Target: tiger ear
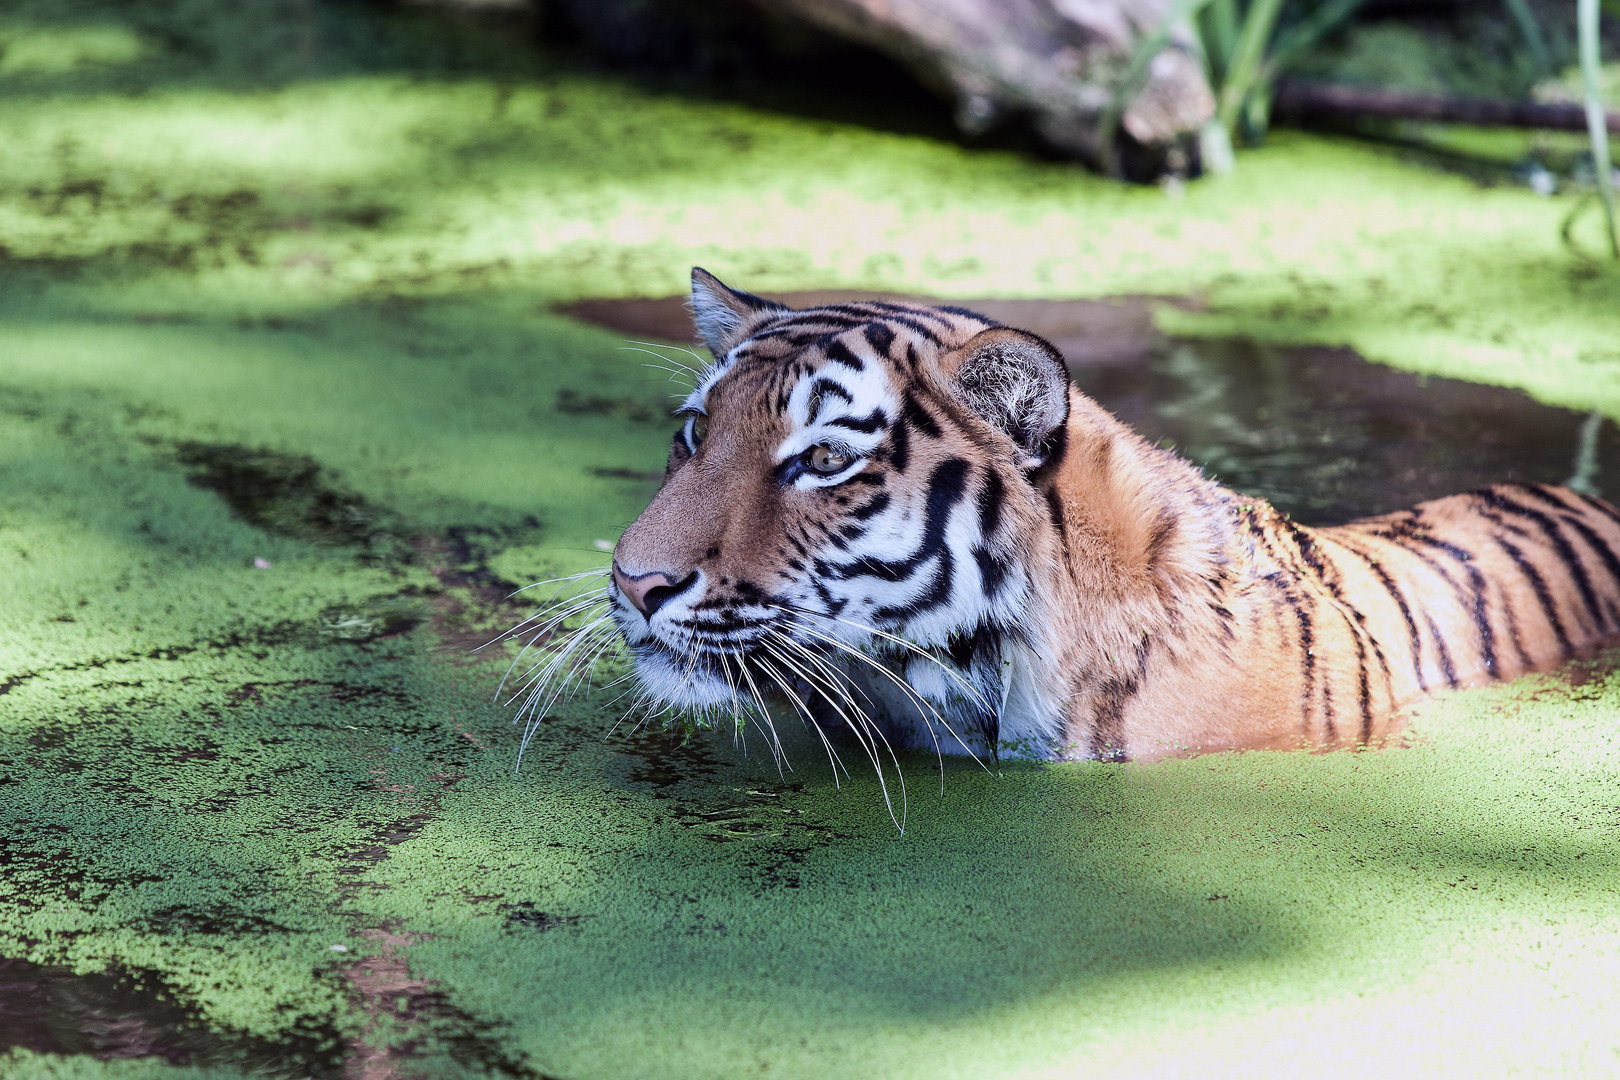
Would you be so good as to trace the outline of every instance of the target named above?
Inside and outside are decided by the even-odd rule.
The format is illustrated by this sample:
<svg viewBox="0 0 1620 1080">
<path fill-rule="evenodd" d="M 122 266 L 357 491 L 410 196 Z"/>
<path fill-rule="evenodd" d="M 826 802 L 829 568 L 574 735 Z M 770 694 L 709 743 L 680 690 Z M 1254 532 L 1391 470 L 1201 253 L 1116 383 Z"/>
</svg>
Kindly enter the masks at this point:
<svg viewBox="0 0 1620 1080">
<path fill-rule="evenodd" d="M 1069 371 L 1060 352 L 1046 340 L 1023 331 L 999 327 L 979 332 L 960 349 L 942 358 L 943 371 L 958 399 L 976 414 L 1012 439 L 1021 451 L 1020 465 L 1028 471 L 1037 468 L 1046 461 L 1053 435 L 1066 426 L 1069 412 Z"/>
<path fill-rule="evenodd" d="M 781 304 L 729 287 L 702 268 L 694 267 L 691 272 L 691 307 L 697 332 L 717 361 L 747 336 L 750 329 L 764 314 L 789 310 Z"/>
</svg>

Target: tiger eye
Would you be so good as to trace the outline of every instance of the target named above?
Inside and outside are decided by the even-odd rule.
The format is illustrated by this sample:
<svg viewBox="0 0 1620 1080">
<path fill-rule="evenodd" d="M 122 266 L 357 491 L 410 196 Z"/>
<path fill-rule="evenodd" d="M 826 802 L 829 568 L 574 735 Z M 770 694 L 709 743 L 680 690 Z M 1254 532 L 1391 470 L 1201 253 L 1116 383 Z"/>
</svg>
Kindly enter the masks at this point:
<svg viewBox="0 0 1620 1080">
<path fill-rule="evenodd" d="M 694 447 L 701 444 L 705 439 L 709 426 L 709 419 L 707 415 L 699 414 L 693 417 L 691 425 L 691 439 Z"/>
<path fill-rule="evenodd" d="M 812 470 L 820 473 L 829 474 L 841 471 L 850 465 L 854 458 L 851 454 L 834 448 L 826 444 L 817 444 L 808 450 L 808 463 Z"/>
</svg>

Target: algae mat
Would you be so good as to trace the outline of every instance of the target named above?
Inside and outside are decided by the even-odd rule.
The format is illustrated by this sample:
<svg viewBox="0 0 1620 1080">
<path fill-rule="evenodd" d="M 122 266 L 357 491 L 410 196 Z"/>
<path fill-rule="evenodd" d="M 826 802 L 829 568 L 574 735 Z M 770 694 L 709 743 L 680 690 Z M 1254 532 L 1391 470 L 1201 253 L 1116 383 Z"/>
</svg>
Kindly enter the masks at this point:
<svg viewBox="0 0 1620 1080">
<path fill-rule="evenodd" d="M 1293 136 L 1246 157 L 1231 183 L 1193 185 L 1183 197 L 1111 187 L 1061 165 L 596 76 L 465 25 L 303 0 L 243 5 L 145 2 L 7 4 L 0 12 L 0 556 L 8 616 L 0 627 L 0 1006 L 8 1076 L 633 1076 L 1360 1075 L 1374 1071 L 1587 1074 L 1620 1072 L 1613 973 L 1620 964 L 1616 683 L 1600 671 L 1456 695 L 1423 710 L 1410 748 L 1357 755 L 1228 755 L 1164 764 L 1003 767 L 909 760 L 909 829 L 897 835 L 869 777 L 838 785 L 806 741 L 780 776 L 760 748 L 617 731 L 604 702 L 580 702 L 547 724 L 518 771 L 515 732 L 491 697 L 504 661 L 466 650 L 522 614 L 507 586 L 589 566 L 649 496 L 663 457 L 668 382 L 612 337 L 548 313 L 578 296 L 670 293 L 695 261 L 761 288 L 852 287 L 1027 296 L 1202 292 L 1207 308 L 1176 327 L 1350 344 L 1398 365 L 1510 384 L 1579 408 L 1620 406 L 1618 279 L 1558 246 L 1562 203 L 1428 173 L 1373 150 Z"/>
</svg>

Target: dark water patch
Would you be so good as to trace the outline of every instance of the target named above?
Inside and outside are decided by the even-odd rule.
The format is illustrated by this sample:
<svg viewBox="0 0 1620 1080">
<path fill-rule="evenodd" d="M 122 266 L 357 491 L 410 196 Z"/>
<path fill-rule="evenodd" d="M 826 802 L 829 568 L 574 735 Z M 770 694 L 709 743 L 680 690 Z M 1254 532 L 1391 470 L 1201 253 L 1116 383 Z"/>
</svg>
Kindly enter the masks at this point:
<svg viewBox="0 0 1620 1080">
<path fill-rule="evenodd" d="M 607 479 L 628 480 L 638 482 L 657 482 L 662 480 L 664 475 L 661 471 L 645 470 L 637 470 L 614 467 L 593 467 L 588 470 L 591 475 L 601 478 Z"/>
<path fill-rule="evenodd" d="M 545 932 L 565 927 L 577 927 L 590 915 L 564 915 L 538 910 L 533 900 L 500 905 L 499 910 L 505 915 L 507 928 L 514 931 Z"/>
<path fill-rule="evenodd" d="M 148 650 L 103 657 L 96 657 L 12 675 L 0 682 L 0 697 L 32 680 L 51 673 L 88 671 L 151 660 L 177 661 L 201 652 L 210 652 L 214 654 L 241 653 L 260 659 L 267 658 L 270 649 L 284 645 L 313 643 L 313 637 L 307 624 L 291 620 L 229 633 L 199 642 L 158 646 Z M 140 688 L 141 682 L 136 680 L 124 683 L 113 682 L 99 683 L 98 687 L 121 685 Z"/>
<path fill-rule="evenodd" d="M 265 916 L 223 906 L 177 905 L 152 912 L 143 921 L 146 928 L 155 933 L 166 935 L 182 934 L 237 937 L 248 936 L 281 935 L 292 933 L 289 928 Z"/>
<path fill-rule="evenodd" d="M 584 415 L 614 417 L 636 423 L 650 423 L 664 418 L 670 412 L 663 405 L 627 398 L 585 394 L 565 387 L 557 392 L 555 403 L 556 411 L 569 415 Z"/>
<path fill-rule="evenodd" d="M 323 609 L 320 615 L 320 633 L 325 639 L 354 643 L 365 643 L 406 633 L 428 619 L 431 612 L 426 600 L 417 596 L 392 595 L 372 599 L 360 605 L 334 605 Z"/>
<path fill-rule="evenodd" d="M 0 681 L 0 696 L 4 696 L 20 686 L 38 676 L 38 672 L 28 671 L 11 675 Z"/>
<path fill-rule="evenodd" d="M 445 529 L 442 555 L 447 557 L 451 568 L 447 573 L 446 583 L 472 587 L 517 588 L 515 584 L 496 575 L 489 567 L 489 561 L 509 547 L 532 544 L 539 540 L 542 530 L 542 522 L 530 514 L 519 521 L 502 526 L 472 525 L 452 526 Z"/>
<path fill-rule="evenodd" d="M 188 441 L 175 444 L 173 454 L 193 485 L 217 493 L 239 519 L 270 532 L 326 545 L 364 547 L 372 556 L 383 557 L 392 554 L 397 542 L 387 525 L 392 515 L 344 486 L 316 460 L 306 456 L 234 444 L 214 444 Z"/>
<path fill-rule="evenodd" d="M 1544 673 L 1544 678 L 1523 684 L 1529 687 L 1522 695 L 1522 699 L 1528 701 L 1554 700 L 1572 702 L 1598 701 L 1608 697 L 1616 676 L 1620 671 L 1620 638 L 1612 637 L 1581 649 L 1574 658 Z"/>
<path fill-rule="evenodd" d="M 504 1025 L 480 1019 L 453 1004 L 436 982 L 412 975 L 407 957 L 408 949 L 423 940 L 423 935 L 400 932 L 397 927 L 371 929 L 361 934 L 381 948 L 345 973 L 354 995 L 356 1011 L 365 1021 L 360 1038 L 351 1040 L 345 1076 L 387 1079 L 444 1075 L 503 1076 L 528 1080 L 549 1080 L 525 1061 L 521 1051 L 508 1050 L 509 1036 Z M 446 1072 L 445 1056 L 462 1068 Z"/>
<path fill-rule="evenodd" d="M 39 1053 L 92 1056 L 104 1060 L 157 1057 L 171 1064 L 232 1069 L 267 1080 L 340 1077 L 343 1073 L 341 1038 L 334 1027 L 290 1028 L 281 1039 L 271 1040 L 213 1027 L 202 1020 L 200 1012 L 154 973 L 124 968 L 78 975 L 69 968 L 40 965 L 22 960 L 0 958 L 0 1052 L 18 1048 Z"/>
<path fill-rule="evenodd" d="M 348 853 L 337 871 L 341 892 L 346 900 L 351 900 L 362 891 L 385 891 L 389 886 L 364 880 L 365 876 L 390 857 L 394 848 L 412 839 L 436 819 L 432 812 L 423 811 L 395 819 L 378 828 L 368 840 Z M 400 794 L 412 794 L 421 789 L 416 785 L 392 785 L 402 789 L 409 787 L 409 791 L 402 790 Z M 380 785 L 369 781 L 365 786 L 368 790 L 375 790 Z"/>
<path fill-rule="evenodd" d="M 1580 472 L 1593 490 L 1607 477 L 1620 478 L 1620 443 L 1600 418 L 1588 428 L 1586 415 L 1542 404 L 1516 390 L 1410 373 L 1371 364 L 1345 349 L 1276 347 L 1245 341 L 1173 341 L 1145 364 L 1080 368 L 1075 373 L 1077 384 L 1150 439 L 1171 445 L 1231 487 L 1261 496 L 1308 524 L 1334 524 L 1500 481 L 1564 483 Z"/>
<path fill-rule="evenodd" d="M 1124 298 L 1117 301 L 951 301 L 1003 323 L 1043 335 L 1063 351 L 1078 386 L 1151 441 L 1174 448 L 1230 487 L 1262 497 L 1305 523 L 1331 524 L 1399 509 L 1417 502 L 1506 481 L 1562 483 L 1579 476 L 1589 491 L 1601 490 L 1606 477 L 1620 494 L 1620 441 L 1605 420 L 1540 403 L 1517 390 L 1401 371 L 1368 362 L 1345 348 L 1275 346 L 1240 340 L 1168 338 L 1154 330 L 1150 298 Z M 635 337 L 680 342 L 692 340 L 690 314 L 682 297 L 575 303 L 563 313 Z M 823 292 L 775 296 L 795 308 L 872 297 L 871 293 Z"/>
<path fill-rule="evenodd" d="M 542 533 L 541 521 L 528 515 L 520 521 L 506 526 L 452 526 L 438 536 L 418 536 L 413 557 L 435 575 L 442 590 L 429 598 L 431 627 L 439 641 L 440 650 L 447 656 L 468 660 L 492 654 L 476 653 L 534 610 L 532 598 L 521 592 L 522 586 L 501 576 L 490 567 L 490 560 L 509 547 L 534 543 Z"/>
<path fill-rule="evenodd" d="M 665 795 L 668 789 L 684 783 L 709 781 L 723 768 L 722 764 L 713 754 L 707 741 L 691 738 L 681 732 L 672 732 L 650 726 L 612 736 L 609 741 L 615 751 L 630 757 L 636 762 L 626 777 L 631 783 L 649 785 L 657 795 Z"/>
</svg>

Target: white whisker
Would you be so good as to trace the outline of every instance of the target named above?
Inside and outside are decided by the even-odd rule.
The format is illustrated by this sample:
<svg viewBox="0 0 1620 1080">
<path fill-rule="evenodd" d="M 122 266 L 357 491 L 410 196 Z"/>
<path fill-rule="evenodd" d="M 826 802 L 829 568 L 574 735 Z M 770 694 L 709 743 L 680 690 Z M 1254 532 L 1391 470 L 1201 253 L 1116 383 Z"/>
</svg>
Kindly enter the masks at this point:
<svg viewBox="0 0 1620 1080">
<path fill-rule="evenodd" d="M 800 608 L 776 606 L 777 610 L 798 616 L 829 620 L 867 633 L 898 646 L 918 658 L 934 664 L 949 678 L 956 683 L 986 711 L 992 711 L 977 687 L 965 679 L 960 672 L 937 656 L 915 644 L 886 631 L 838 616 L 824 614 Z"/>
<path fill-rule="evenodd" d="M 944 787 L 943 752 L 932 723 L 926 723 L 929 715 L 953 738 L 968 751 L 969 755 L 988 773 L 989 769 L 968 746 L 967 742 L 955 730 L 939 710 L 904 679 L 880 662 L 832 636 L 823 634 L 800 624 L 799 629 L 844 654 L 862 662 L 889 680 L 924 714 L 925 726 L 934 744 L 940 774 L 942 794 Z"/>
<path fill-rule="evenodd" d="M 843 769 L 845 776 L 849 776 L 848 768 L 844 764 L 821 727 L 816 721 L 808 706 L 791 687 L 790 680 L 786 678 L 768 661 L 761 658 L 758 662 L 769 672 L 781 690 L 789 699 L 808 727 L 815 732 L 829 756 L 836 788 L 841 787 L 838 770 Z M 796 669 L 792 663 L 768 645 L 763 645 L 792 672 Z"/>
<path fill-rule="evenodd" d="M 836 676 L 848 677 L 841 672 L 810 680 L 811 685 L 844 720 L 872 763 L 887 807 L 898 828 L 903 832 L 908 803 L 903 773 L 894 749 L 881 729 L 850 696 L 839 688 Z M 895 767 L 901 790 L 902 810 L 898 818 L 894 813 L 878 746 L 879 741 Z M 820 657 L 785 635 L 778 634 L 779 641 L 797 652 L 825 674 L 837 672 Z M 854 718 L 844 711 L 840 698 L 854 714 Z"/>
</svg>

